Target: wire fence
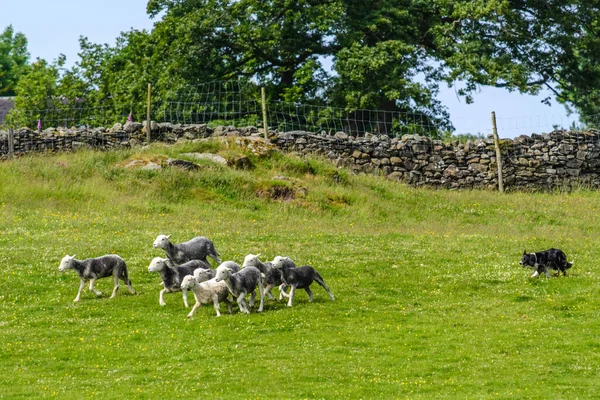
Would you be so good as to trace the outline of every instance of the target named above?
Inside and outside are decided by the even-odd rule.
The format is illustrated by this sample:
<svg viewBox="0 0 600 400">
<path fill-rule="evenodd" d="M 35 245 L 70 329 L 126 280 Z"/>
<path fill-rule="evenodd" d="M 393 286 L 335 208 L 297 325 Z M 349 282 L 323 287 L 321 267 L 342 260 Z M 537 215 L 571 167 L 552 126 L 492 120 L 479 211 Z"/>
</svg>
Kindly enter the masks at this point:
<svg viewBox="0 0 600 400">
<path fill-rule="evenodd" d="M 369 133 L 398 137 L 407 134 L 417 134 L 434 138 L 445 138 L 453 134 L 485 137 L 493 132 L 489 114 L 467 119 L 455 119 L 451 121 L 457 130 L 453 130 L 425 112 L 405 112 L 363 109 L 353 110 L 322 105 L 304 104 L 275 101 L 266 101 L 268 128 L 281 131 L 304 130 L 310 132 L 324 132 L 330 134 L 340 131 L 359 137 Z M 215 81 L 164 93 L 153 94 L 151 105 L 151 119 L 160 122 L 169 122 L 177 124 L 200 124 L 262 127 L 263 120 L 260 87 L 250 82 L 232 81 Z M 104 105 L 100 107 L 86 107 L 83 100 L 71 105 L 58 102 L 58 106 L 35 110 L 10 109 L 0 97 L 0 126 L 16 128 L 26 126 L 32 129 L 44 129 L 48 127 L 88 127 L 109 126 L 131 120 L 140 122 L 146 120 L 147 104 L 143 102 L 121 105 Z M 520 118 L 497 116 L 498 131 L 501 137 L 513 137 L 535 133 L 550 132 L 556 129 L 570 129 L 574 120 L 554 115 L 522 116 Z M 588 121 L 586 128 L 598 128 L 600 117 Z"/>
</svg>

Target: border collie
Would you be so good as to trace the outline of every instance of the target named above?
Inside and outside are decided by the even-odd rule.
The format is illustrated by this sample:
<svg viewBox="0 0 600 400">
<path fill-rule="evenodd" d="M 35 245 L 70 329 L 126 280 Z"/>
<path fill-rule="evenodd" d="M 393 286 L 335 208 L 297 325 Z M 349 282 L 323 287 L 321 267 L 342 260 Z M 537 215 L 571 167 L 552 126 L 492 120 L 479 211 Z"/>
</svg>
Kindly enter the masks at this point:
<svg viewBox="0 0 600 400">
<path fill-rule="evenodd" d="M 566 275 L 566 270 L 572 267 L 573 263 L 567 261 L 565 253 L 559 249 L 551 248 L 544 251 L 533 253 L 528 253 L 524 250 L 520 263 L 523 267 L 529 267 L 536 270 L 531 277 L 534 278 L 544 272 L 550 278 L 549 268 L 558 271 L 557 276 L 561 271 L 565 277 Z"/>
</svg>

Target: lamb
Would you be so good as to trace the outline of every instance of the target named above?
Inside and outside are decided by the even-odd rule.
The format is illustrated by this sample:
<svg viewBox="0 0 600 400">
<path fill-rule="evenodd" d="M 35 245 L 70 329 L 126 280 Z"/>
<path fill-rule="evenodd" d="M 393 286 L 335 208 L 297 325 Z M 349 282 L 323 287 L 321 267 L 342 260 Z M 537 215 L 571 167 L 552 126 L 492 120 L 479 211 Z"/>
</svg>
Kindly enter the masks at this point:
<svg viewBox="0 0 600 400">
<path fill-rule="evenodd" d="M 217 282 L 214 278 L 200 283 L 191 275 L 187 275 L 183 279 L 181 286 L 182 291 L 191 290 L 193 291 L 196 302 L 190 313 L 186 316 L 189 318 L 193 317 L 197 308 L 201 306 L 201 304 L 208 304 L 213 303 L 218 318 L 220 315 L 220 302 L 222 301 L 226 303 L 230 314 L 232 313 L 232 305 L 230 300 L 228 299 L 229 291 L 225 281 Z"/>
<path fill-rule="evenodd" d="M 119 287 L 119 279 L 123 280 L 132 294 L 136 293 L 129 279 L 125 261 L 119 255 L 105 255 L 100 257 L 81 260 L 77 260 L 75 255 L 71 256 L 67 255 L 63 257 L 59 266 L 59 271 L 63 272 L 68 269 L 74 269 L 79 274 L 80 280 L 80 287 L 74 302 L 79 302 L 81 298 L 81 294 L 86 282 L 90 281 L 89 289 L 99 297 L 103 296 L 102 292 L 95 290 L 94 286 L 97 279 L 108 277 L 112 275 L 114 279 L 114 286 L 112 294 L 110 298 L 115 298 Z"/>
<path fill-rule="evenodd" d="M 161 234 L 157 236 L 153 244 L 154 248 L 162 248 L 166 253 L 168 258 L 176 264 L 182 264 L 188 261 L 197 259 L 200 260 L 207 261 L 207 255 L 220 264 L 221 262 L 219 255 L 214 246 L 213 242 L 209 239 L 203 236 L 196 237 L 186 242 L 178 244 L 172 244 L 169 240 L 171 235 L 166 236 Z"/>
<path fill-rule="evenodd" d="M 196 269 L 193 275 L 198 283 L 202 282 L 207 281 L 214 278 L 216 274 L 216 270 L 208 269 Z M 240 271 L 240 265 L 233 261 L 226 261 L 222 263 L 221 262 L 220 266 L 224 266 L 228 268 L 232 273 Z"/>
<path fill-rule="evenodd" d="M 216 270 L 199 268 L 194 271 L 193 276 L 198 283 L 205 282 L 214 278 L 216 274 Z M 224 265 L 228 268 L 233 272 L 236 272 L 240 270 L 239 264 L 233 261 L 226 261 L 219 265 Z M 182 291 L 187 298 L 187 289 L 182 287 Z"/>
<path fill-rule="evenodd" d="M 292 260 L 288 257 L 277 256 L 272 262 L 273 266 L 282 271 L 282 278 L 285 283 L 291 287 L 287 306 L 291 307 L 296 288 L 303 288 L 309 294 L 309 302 L 313 302 L 313 295 L 310 286 L 314 280 L 325 289 L 330 296 L 331 300 L 335 300 L 334 296 L 318 272 L 313 267 L 309 266 L 296 267 Z"/>
<path fill-rule="evenodd" d="M 251 267 L 249 266 L 256 267 L 261 273 L 261 277 L 264 288 L 264 294 L 274 301 L 274 297 L 270 292 L 273 287 L 278 286 L 280 291 L 279 300 L 282 300 L 284 296 L 288 298 L 288 294 L 284 290 L 285 285 L 282 280 L 281 271 L 273 267 L 272 263 L 268 262 L 264 263 L 259 260 L 260 252 L 258 255 L 248 254 L 245 258 L 242 268 Z"/>
<path fill-rule="evenodd" d="M 161 276 L 164 288 L 160 291 L 159 300 L 159 304 L 165 307 L 164 294 L 177 291 L 181 291 L 181 282 L 186 275 L 192 275 L 196 269 L 206 269 L 210 268 L 210 264 L 208 262 L 200 260 L 192 260 L 178 266 L 173 264 L 170 260 L 165 258 L 155 257 L 151 262 L 148 268 L 148 272 L 159 272 Z M 187 291 L 183 291 L 183 300 L 185 307 L 188 307 L 187 295 Z"/>
<path fill-rule="evenodd" d="M 241 311 L 247 314 L 251 313 L 248 309 L 253 307 L 255 295 L 254 291 L 258 285 L 260 298 L 259 312 L 263 312 L 264 298 L 264 290 L 261 281 L 261 275 L 259 270 L 254 267 L 249 267 L 242 269 L 238 272 L 233 273 L 225 266 L 219 266 L 216 271 L 215 279 L 217 282 L 224 281 L 227 286 L 229 291 L 237 301 Z M 245 300 L 245 296 L 249 293 L 252 293 L 249 307 Z"/>
</svg>

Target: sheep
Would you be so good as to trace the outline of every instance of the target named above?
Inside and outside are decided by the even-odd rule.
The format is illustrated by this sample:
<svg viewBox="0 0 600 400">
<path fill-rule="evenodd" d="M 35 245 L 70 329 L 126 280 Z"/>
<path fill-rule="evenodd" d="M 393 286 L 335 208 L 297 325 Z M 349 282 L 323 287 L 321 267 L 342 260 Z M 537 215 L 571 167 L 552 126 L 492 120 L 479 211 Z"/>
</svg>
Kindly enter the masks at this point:
<svg viewBox="0 0 600 400">
<path fill-rule="evenodd" d="M 132 294 L 136 293 L 129 279 L 125 261 L 119 255 L 105 255 L 100 257 L 81 260 L 77 260 L 75 255 L 71 256 L 67 255 L 63 257 L 59 266 L 59 271 L 63 272 L 68 269 L 72 269 L 76 270 L 80 278 L 80 286 L 74 302 L 79 302 L 81 298 L 81 294 L 86 281 L 90 281 L 89 289 L 99 297 L 103 296 L 102 292 L 98 291 L 94 287 L 96 280 L 101 278 L 108 277 L 112 275 L 114 279 L 114 288 L 110 299 L 116 296 L 119 286 L 119 279 L 123 280 Z"/>
<path fill-rule="evenodd" d="M 190 313 L 186 316 L 189 318 L 193 317 L 197 308 L 204 304 L 213 303 L 217 317 L 221 316 L 220 311 L 220 301 L 227 303 L 230 315 L 232 312 L 232 306 L 231 302 L 228 298 L 229 292 L 227 285 L 224 281 L 217 282 L 214 278 L 207 281 L 199 282 L 192 275 L 188 275 L 183 278 L 181 285 L 182 291 L 191 290 L 193 291 L 196 302 Z"/>
<path fill-rule="evenodd" d="M 193 276 L 198 283 L 204 282 L 210 280 L 214 278 L 216 274 L 216 270 L 199 268 L 193 271 Z M 236 272 L 240 270 L 239 264 L 233 261 L 225 261 L 219 265 L 224 265 L 228 268 L 233 272 Z M 183 293 L 187 298 L 187 289 L 182 288 Z"/>
<path fill-rule="evenodd" d="M 166 306 L 164 299 L 164 294 L 182 290 L 180 286 L 184 276 L 193 274 L 196 269 L 206 269 L 210 268 L 210 264 L 208 262 L 200 260 L 192 260 L 178 266 L 173 264 L 169 259 L 165 258 L 155 257 L 151 262 L 148 268 L 148 272 L 159 272 L 162 279 L 163 288 L 160 292 L 159 299 L 159 304 L 162 306 Z M 185 290 L 182 294 L 185 307 L 188 307 L 187 294 Z"/>
<path fill-rule="evenodd" d="M 291 307 L 296 288 L 303 288 L 309 294 L 309 302 L 313 301 L 313 295 L 310 286 L 314 280 L 325 289 L 330 296 L 331 300 L 335 300 L 334 296 L 318 272 L 313 267 L 309 266 L 296 267 L 292 260 L 288 257 L 277 256 L 272 262 L 273 266 L 282 271 L 282 279 L 287 285 L 291 286 L 287 306 Z"/>
<path fill-rule="evenodd" d="M 206 261 L 207 261 L 207 255 L 220 264 L 221 262 L 219 255 L 214 246 L 213 242 L 209 239 L 203 236 L 196 237 L 186 242 L 178 244 L 172 244 L 169 240 L 171 235 L 166 236 L 161 234 L 157 236 L 153 244 L 153 248 L 162 248 L 166 253 L 168 258 L 177 264 L 182 264 L 188 261 L 196 259 Z"/>
<path fill-rule="evenodd" d="M 284 290 L 285 285 L 282 281 L 281 271 L 273 267 L 272 263 L 268 262 L 264 263 L 259 260 L 260 253 L 257 255 L 249 254 L 245 257 L 242 268 L 245 268 L 250 266 L 255 267 L 261 272 L 261 277 L 264 288 L 264 292 L 270 299 L 275 300 L 274 296 L 270 292 L 273 287 L 278 286 L 280 291 L 279 300 L 282 300 L 284 296 L 288 298 L 288 294 Z"/>
<path fill-rule="evenodd" d="M 214 278 L 216 274 L 216 270 L 208 269 L 196 269 L 193 275 L 197 282 L 202 282 L 207 281 Z M 222 263 L 221 262 L 220 266 L 224 266 L 228 268 L 233 273 L 240 271 L 240 265 L 233 261 L 226 261 Z"/>
<path fill-rule="evenodd" d="M 241 311 L 247 314 L 251 313 L 248 309 L 253 307 L 255 295 L 254 290 L 258 285 L 260 297 L 260 303 L 258 312 L 262 312 L 264 303 L 264 290 L 261 281 L 261 275 L 259 270 L 254 267 L 248 267 L 240 270 L 239 272 L 233 273 L 225 266 L 219 266 L 216 271 L 216 275 L 214 279 L 218 282 L 221 281 L 225 281 L 229 291 L 237 301 Z M 249 293 L 252 293 L 249 307 L 245 300 L 245 296 Z"/>
</svg>

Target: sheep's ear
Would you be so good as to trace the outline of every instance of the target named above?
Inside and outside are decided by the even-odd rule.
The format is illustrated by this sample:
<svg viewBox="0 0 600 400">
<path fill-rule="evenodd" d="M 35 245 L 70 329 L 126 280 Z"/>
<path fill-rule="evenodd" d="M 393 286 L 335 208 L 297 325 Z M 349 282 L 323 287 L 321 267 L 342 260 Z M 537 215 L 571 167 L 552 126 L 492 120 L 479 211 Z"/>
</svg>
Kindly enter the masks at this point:
<svg viewBox="0 0 600 400">
<path fill-rule="evenodd" d="M 257 258 L 261 256 L 261 253 L 258 253 L 256 256 Z"/>
<path fill-rule="evenodd" d="M 172 234 L 168 235 L 165 237 L 168 239 L 170 239 L 170 238 Z"/>
<path fill-rule="evenodd" d="M 77 256 L 75 254 L 72 256 L 69 257 L 72 259 L 73 259 Z"/>
</svg>

